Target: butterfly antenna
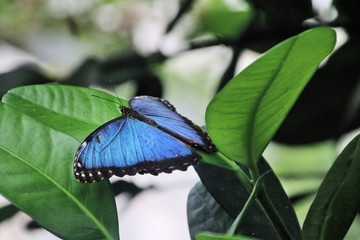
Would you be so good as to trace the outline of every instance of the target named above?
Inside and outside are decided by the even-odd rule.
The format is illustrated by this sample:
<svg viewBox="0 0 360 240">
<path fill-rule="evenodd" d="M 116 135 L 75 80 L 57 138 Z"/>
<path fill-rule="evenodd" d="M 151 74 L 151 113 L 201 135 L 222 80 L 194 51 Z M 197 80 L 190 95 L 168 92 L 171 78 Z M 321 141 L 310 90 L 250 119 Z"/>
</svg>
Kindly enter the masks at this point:
<svg viewBox="0 0 360 240">
<path fill-rule="evenodd" d="M 107 101 L 115 103 L 119 105 L 122 105 L 122 103 L 119 103 L 115 101 L 105 98 L 95 95 L 91 95 L 91 96 L 99 98 Z"/>
<path fill-rule="evenodd" d="M 111 84 L 112 89 L 115 95 L 118 99 L 120 103 L 121 106 L 123 106 L 123 104 L 121 100 L 117 94 L 111 81 L 111 78 L 109 81 Z"/>
</svg>

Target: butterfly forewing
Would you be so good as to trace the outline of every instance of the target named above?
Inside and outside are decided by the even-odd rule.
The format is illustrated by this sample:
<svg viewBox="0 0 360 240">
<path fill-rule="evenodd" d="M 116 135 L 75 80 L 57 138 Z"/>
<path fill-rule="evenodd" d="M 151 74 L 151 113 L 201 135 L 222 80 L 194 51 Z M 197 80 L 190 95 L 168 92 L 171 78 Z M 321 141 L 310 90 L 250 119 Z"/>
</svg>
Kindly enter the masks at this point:
<svg viewBox="0 0 360 240">
<path fill-rule="evenodd" d="M 201 148 L 209 152 L 213 152 L 217 150 L 215 146 L 209 137 L 206 132 L 205 132 L 197 126 L 193 124 L 190 120 L 182 116 L 176 112 L 175 107 L 165 100 L 153 97 L 145 96 L 141 96 L 133 98 L 129 101 L 129 106 L 141 114 L 155 121 L 161 128 L 161 129 L 192 146 L 192 147 Z"/>
</svg>

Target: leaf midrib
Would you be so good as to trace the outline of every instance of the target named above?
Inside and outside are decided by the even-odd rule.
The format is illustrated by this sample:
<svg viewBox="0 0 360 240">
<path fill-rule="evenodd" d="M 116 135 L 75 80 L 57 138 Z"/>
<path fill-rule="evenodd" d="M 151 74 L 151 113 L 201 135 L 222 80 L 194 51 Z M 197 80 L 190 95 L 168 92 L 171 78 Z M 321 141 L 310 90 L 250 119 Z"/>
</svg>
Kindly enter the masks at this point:
<svg viewBox="0 0 360 240">
<path fill-rule="evenodd" d="M 341 180 L 341 181 L 337 186 L 335 190 L 335 192 L 334 190 L 332 195 L 331 193 L 330 201 L 327 202 L 329 203 L 325 205 L 328 207 L 325 207 L 327 213 L 328 212 L 330 208 L 331 209 L 334 204 L 335 200 L 338 195 L 338 193 L 342 188 L 346 176 L 349 171 L 352 164 L 352 160 L 350 160 L 347 165 L 347 167 L 345 173 L 342 175 Z M 326 216 L 324 214 L 324 224 L 321 225 L 320 232 L 320 239 L 325 239 L 324 237 L 326 232 L 325 230 L 327 226 L 328 221 L 325 220 Z"/>
<path fill-rule="evenodd" d="M 21 97 L 21 96 L 12 93 L 8 93 L 8 95 L 13 95 L 21 99 L 26 102 L 27 102 L 39 108 L 42 108 L 51 113 L 58 114 L 56 115 L 62 116 L 65 118 L 69 118 L 74 119 L 78 121 L 83 122 L 94 125 L 94 129 L 100 126 L 103 123 L 96 123 L 92 121 L 87 121 L 83 119 L 71 116 L 72 115 L 67 115 L 63 113 L 55 111 L 54 111 L 39 104 L 33 102 Z M 72 138 L 78 142 L 81 142 L 81 140 L 77 139 L 77 138 L 62 131 L 60 129 L 54 128 L 54 126 L 48 124 L 48 123 L 37 118 L 36 118 L 25 111 L 22 111 L 17 108 L 16 109 L 14 105 L 7 103 L 9 102 L 2 102 L 5 104 L 10 107 L 16 111 L 21 113 L 33 119 L 50 128 L 56 131 L 63 133 Z"/>
<path fill-rule="evenodd" d="M 62 112 L 51 110 L 51 109 L 41 105 L 37 103 L 24 98 L 16 94 L 10 92 L 6 94 L 8 95 L 12 95 L 25 101 L 26 102 L 30 103 L 35 106 L 45 109 L 50 112 L 55 113 L 58 115 L 63 116 L 67 118 L 75 119 L 79 121 L 85 122 L 91 124 L 97 125 L 98 126 L 102 124 L 102 123 L 91 121 L 90 121 L 87 119 L 80 118 L 72 116 L 73 115 L 68 115 Z M 12 107 L 12 105 L 11 105 L 6 102 L 3 103 L 7 104 L 7 105 Z M 21 113 L 23 113 L 33 118 L 33 117 L 23 112 Z M 16 111 L 19 111 L 17 108 Z M 13 108 L 15 109 L 14 106 Z"/>
<path fill-rule="evenodd" d="M 2 149 L 23 163 L 36 171 L 41 175 L 45 177 L 48 181 L 54 185 L 63 192 L 91 219 L 100 230 L 107 239 L 113 239 L 111 235 L 103 225 L 97 219 L 91 212 L 87 210 L 86 206 L 85 206 L 79 201 L 68 191 L 43 171 L 24 159 L 20 156 L 2 145 L 0 145 L 0 149 Z"/>
<path fill-rule="evenodd" d="M 250 125 L 248 135 L 249 143 L 250 143 L 248 151 L 248 155 L 250 158 L 250 165 L 252 165 L 256 164 L 257 160 L 258 159 L 254 159 L 255 155 L 254 150 L 254 146 L 253 139 L 254 141 L 255 123 L 256 119 L 259 108 L 264 97 L 270 88 L 271 84 L 275 81 L 289 56 L 290 53 L 298 39 L 297 35 L 293 41 L 292 41 L 291 45 L 288 50 L 283 61 L 281 63 L 274 76 L 269 82 L 263 92 L 261 93 L 259 98 L 255 105 L 254 109 L 251 113 L 250 116 Z"/>
</svg>

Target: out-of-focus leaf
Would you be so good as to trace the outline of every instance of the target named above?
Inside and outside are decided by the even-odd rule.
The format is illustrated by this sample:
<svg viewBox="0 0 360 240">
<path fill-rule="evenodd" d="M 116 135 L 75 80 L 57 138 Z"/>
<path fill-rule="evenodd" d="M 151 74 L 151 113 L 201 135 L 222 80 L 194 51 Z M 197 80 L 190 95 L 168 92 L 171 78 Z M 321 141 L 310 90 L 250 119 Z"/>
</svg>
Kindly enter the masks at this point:
<svg viewBox="0 0 360 240">
<path fill-rule="evenodd" d="M 264 156 L 271 165 L 278 177 L 288 179 L 306 179 L 317 178 L 322 181 L 334 161 L 338 155 L 336 142 L 331 140 L 324 142 L 320 142 L 316 144 L 302 145 L 287 145 L 271 142 L 264 153 Z"/>
<path fill-rule="evenodd" d="M 249 2 L 256 8 L 262 10 L 268 14 L 270 18 L 275 19 L 280 22 L 284 25 L 296 25 L 298 26 L 302 24 L 302 22 L 308 18 L 312 17 L 312 1 L 308 0 L 280 1 L 274 0 L 250 0 Z"/>
<path fill-rule="evenodd" d="M 11 204 L 9 205 L 8 205 L 4 207 L 0 208 L 0 222 L 1 222 L 10 218 L 16 214 L 19 210 L 18 208 Z"/>
<path fill-rule="evenodd" d="M 194 236 L 199 232 L 206 231 L 212 231 L 216 228 L 218 232 L 226 230 L 230 227 L 231 223 L 226 221 L 227 226 L 220 226 L 214 219 L 225 219 L 229 216 L 234 220 L 249 197 L 250 190 L 241 183 L 233 171 L 231 171 L 201 162 L 200 166 L 195 168 L 200 177 L 203 184 L 218 204 L 219 209 L 211 200 L 210 196 L 206 196 L 206 192 L 198 186 L 192 190 L 192 196 L 189 196 L 188 207 L 188 218 L 191 235 Z M 275 174 L 271 173 L 265 177 L 264 182 L 265 187 L 270 198 L 293 238 L 294 239 L 301 239 L 301 231 L 291 204 Z M 239 227 L 239 234 L 256 237 L 262 239 L 276 240 L 280 238 L 258 201 L 256 201 L 250 208 L 243 222 Z M 258 164 L 261 174 L 271 169 L 265 161 L 261 160 Z M 209 221 L 203 223 L 196 218 L 206 218 L 209 217 Z M 195 200 L 197 195 L 205 200 L 200 203 Z M 209 215 L 209 209 L 216 212 L 216 217 Z M 196 190 L 200 190 L 199 194 Z M 221 209 L 224 210 L 223 214 Z"/>
<path fill-rule="evenodd" d="M 360 16 L 358 10 L 360 7 L 360 3 L 357 1 L 348 1 L 334 0 L 333 3 L 338 11 L 341 18 L 347 20 L 347 30 L 352 34 L 350 35 L 355 35 L 355 34 L 359 36 L 359 32 L 357 30 L 359 26 L 360 22 Z"/>
<path fill-rule="evenodd" d="M 323 240 L 327 239 L 340 240 L 344 238 L 360 207 L 360 149 L 360 135 L 357 135 L 347 146 L 339 156 L 328 173 L 319 189 L 319 190 L 305 220 L 303 228 L 303 237 L 306 239 L 314 239 Z"/>
<path fill-rule="evenodd" d="M 81 141 L 106 118 L 118 111 L 115 104 L 106 102 L 114 108 L 108 112 L 98 113 L 104 110 L 104 101 L 91 101 L 91 94 L 102 95 L 106 94 L 95 90 L 55 85 L 39 85 L 14 89 L 4 96 L 0 106 L 0 193 L 17 207 L 29 215 L 38 223 L 51 232 L 64 239 L 119 239 L 118 226 L 115 202 L 111 186 L 108 181 L 91 184 L 83 184 L 77 181 L 73 174 L 73 161 L 75 153 Z"/>
<path fill-rule="evenodd" d="M 34 65 L 24 65 L 12 71 L 6 73 L 0 74 L 0 97 L 2 96 L 9 90 L 16 87 L 29 85 L 36 84 L 48 83 L 53 81 L 53 80 L 44 75 L 38 67 Z"/>
<path fill-rule="evenodd" d="M 101 64 L 100 83 L 101 85 L 106 86 L 113 84 L 123 83 L 127 81 L 134 81 L 137 85 L 136 95 L 148 95 L 152 96 L 161 97 L 163 89 L 160 79 L 150 70 L 149 64 L 153 62 L 157 62 L 162 61 L 163 57 L 161 54 L 155 54 L 151 56 L 147 57 L 141 56 L 134 52 L 124 54 L 110 58 L 105 61 Z"/>
<path fill-rule="evenodd" d="M 136 96 L 147 95 L 157 97 L 162 97 L 163 89 L 160 79 L 156 76 L 152 74 L 149 71 L 149 74 L 145 77 L 144 77 L 137 79 L 137 85 L 138 87 L 136 92 Z"/>
<path fill-rule="evenodd" d="M 270 50 L 235 77 L 219 92 L 208 106 L 206 114 L 206 123 L 210 136 L 220 151 L 233 160 L 246 166 L 254 166 L 282 122 L 304 87 L 310 79 L 320 63 L 333 49 L 335 42 L 335 33 L 331 28 L 321 27 L 306 31 L 279 44 Z"/>
<path fill-rule="evenodd" d="M 239 53 L 243 50 L 243 46 L 233 46 L 232 49 L 233 52 L 232 53 L 233 55 L 231 61 L 222 76 L 218 87 L 219 92 L 234 76 L 235 70 L 238 63 L 239 55 Z"/>
<path fill-rule="evenodd" d="M 199 25 L 199 31 L 203 33 L 211 33 L 217 36 L 225 38 L 234 38 L 239 36 L 246 28 L 250 22 L 253 16 L 252 8 L 244 1 L 234 1 L 212 0 L 204 0 L 202 1 L 198 1 L 198 3 L 200 10 L 199 20 L 197 21 Z"/>
<path fill-rule="evenodd" d="M 147 64 L 147 59 L 134 52 L 129 52 L 131 53 L 126 53 L 108 58 L 101 65 L 100 72 L 101 70 L 100 77 L 100 83 L 104 85 L 117 84 L 122 83 L 129 80 L 133 80 L 147 76 L 149 71 Z"/>
<path fill-rule="evenodd" d="M 80 86 L 87 87 L 91 85 L 89 84 L 94 84 L 98 82 L 99 78 L 99 63 L 96 59 L 90 58 L 83 62 L 70 76 L 67 80 L 61 82 L 64 84 L 75 86 Z"/>
<path fill-rule="evenodd" d="M 169 24 L 168 24 L 165 32 L 168 33 L 172 31 L 175 26 L 177 26 L 177 24 L 181 18 L 183 16 L 184 16 L 187 11 L 189 11 L 193 5 L 194 2 L 197 2 L 194 0 L 182 0 L 184 1 L 180 1 L 180 4 L 179 9 L 176 15 Z"/>
<path fill-rule="evenodd" d="M 39 224 L 33 221 L 32 221 L 28 223 L 26 227 L 27 227 L 27 229 L 31 231 L 32 230 L 36 230 L 42 228 Z"/>
<path fill-rule="evenodd" d="M 114 192 L 115 197 L 116 196 L 123 193 L 127 193 L 131 195 L 133 197 L 145 189 L 140 188 L 133 183 L 121 180 L 117 181 L 112 183 L 112 187 Z"/>
</svg>

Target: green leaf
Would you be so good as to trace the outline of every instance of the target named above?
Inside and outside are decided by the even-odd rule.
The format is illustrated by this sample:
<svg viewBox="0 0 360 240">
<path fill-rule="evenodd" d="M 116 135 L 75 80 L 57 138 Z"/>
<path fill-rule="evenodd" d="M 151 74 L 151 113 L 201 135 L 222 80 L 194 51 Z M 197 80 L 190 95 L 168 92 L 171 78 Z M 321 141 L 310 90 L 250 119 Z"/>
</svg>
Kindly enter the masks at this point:
<svg viewBox="0 0 360 240">
<path fill-rule="evenodd" d="M 16 87 L 30 85 L 34 84 L 38 84 L 54 82 L 56 80 L 50 78 L 46 76 L 38 66 L 31 64 L 27 64 L 5 73 L 1 73 L 0 76 L 0 96 L 2 96 L 9 90 Z"/>
<path fill-rule="evenodd" d="M 207 0 L 203 1 L 198 1 L 196 6 L 200 9 L 199 18 L 197 22 L 200 28 L 199 31 L 204 34 L 205 33 L 211 33 L 217 36 L 225 38 L 233 38 L 239 36 L 246 28 L 252 19 L 253 17 L 253 12 L 251 7 L 246 2 L 234 1 L 212 0 L 210 1 Z"/>
<path fill-rule="evenodd" d="M 310 79 L 323 59 L 332 51 L 335 43 L 335 33 L 331 28 L 321 27 L 306 31 L 283 42 L 272 48 L 256 61 L 236 76 L 219 92 L 208 106 L 206 114 L 206 123 L 210 136 L 220 151 L 230 158 L 246 166 L 254 166 L 293 105 L 304 87 Z"/>
<path fill-rule="evenodd" d="M 118 102 L 117 98 L 103 92 L 92 89 L 58 85 L 35 85 L 33 86 L 16 88 L 9 91 L 3 98 L 3 102 L 11 106 L 19 112 L 23 113 L 43 123 L 51 128 L 64 133 L 80 142 L 95 129 L 106 122 L 121 115 L 118 109 L 118 105 L 92 96 L 94 95 Z"/>
<path fill-rule="evenodd" d="M 238 169 L 238 165 L 234 162 L 229 160 L 230 159 L 224 158 L 222 157 L 221 153 L 217 152 L 210 154 L 205 153 L 202 151 L 197 151 L 197 153 L 201 155 L 202 159 L 202 161 L 206 162 L 206 163 L 221 167 L 230 170 L 236 170 Z M 249 180 L 248 182 L 250 183 Z"/>
<path fill-rule="evenodd" d="M 103 113 L 104 109 L 99 109 L 103 101 L 96 98 L 97 103 L 92 104 L 93 98 L 90 94 L 105 95 L 101 92 L 74 87 L 51 85 L 42 85 L 17 88 L 10 91 L 0 104 L 0 193 L 17 207 L 26 213 L 45 228 L 56 235 L 64 239 L 119 239 L 117 213 L 112 189 L 108 181 L 90 184 L 83 184 L 77 181 L 73 174 L 73 163 L 74 155 L 81 140 L 111 114 Z M 117 111 L 114 106 L 113 115 Z"/>
<path fill-rule="evenodd" d="M 316 239 L 320 240 L 325 239 L 343 239 L 351 225 L 360 207 L 360 149 L 360 134 L 352 140 L 338 157 L 329 171 L 318 191 L 314 201 L 311 206 L 303 226 L 303 235 L 304 239 Z"/>
<path fill-rule="evenodd" d="M 231 225 L 234 220 L 233 218 L 229 216 L 219 204 L 211 195 L 206 189 L 201 182 L 198 182 L 191 190 L 188 196 L 187 206 L 187 210 L 188 222 L 191 239 L 195 239 L 198 233 L 204 231 L 210 231 L 214 233 L 226 233 L 228 229 Z"/>
<path fill-rule="evenodd" d="M 257 240 L 257 238 L 242 236 L 229 236 L 221 234 L 217 234 L 204 232 L 205 233 L 200 233 L 196 236 L 196 240 Z"/>
<path fill-rule="evenodd" d="M 199 166 L 195 168 L 203 184 L 197 184 L 192 190 L 189 195 L 188 204 L 188 220 L 190 232 L 193 240 L 196 234 L 203 231 L 222 232 L 226 232 L 243 207 L 249 197 L 251 190 L 239 180 L 235 172 L 201 162 Z M 301 239 L 301 231 L 294 211 L 288 198 L 275 174 L 271 173 L 265 177 L 264 182 L 265 188 L 273 204 L 279 215 L 283 220 L 293 239 Z M 276 240 L 280 238 L 263 207 L 262 199 L 251 206 L 238 230 L 239 234 L 256 237 L 262 239 Z M 258 164 L 261 173 L 271 170 L 270 166 L 262 159 Z M 230 216 L 232 221 L 228 220 Z"/>
</svg>

